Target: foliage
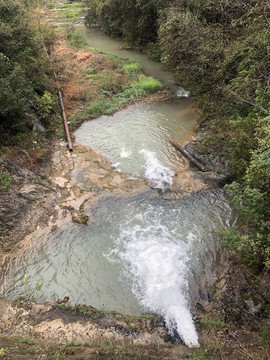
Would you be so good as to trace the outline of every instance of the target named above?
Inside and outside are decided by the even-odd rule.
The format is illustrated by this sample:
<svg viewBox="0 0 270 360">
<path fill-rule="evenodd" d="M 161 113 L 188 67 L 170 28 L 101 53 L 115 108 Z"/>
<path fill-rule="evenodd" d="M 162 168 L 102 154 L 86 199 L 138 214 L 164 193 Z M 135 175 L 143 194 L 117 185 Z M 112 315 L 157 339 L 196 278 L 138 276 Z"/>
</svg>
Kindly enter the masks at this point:
<svg viewBox="0 0 270 360">
<path fill-rule="evenodd" d="M 124 37 L 129 41 L 139 44 L 145 44 L 152 41 L 155 41 L 157 36 L 157 22 L 159 10 L 164 7 L 167 1 L 165 0 L 151 0 L 147 1 L 139 0 L 108 0 L 104 1 L 96 0 L 86 0 L 86 4 L 89 9 L 85 19 L 87 26 L 97 22 L 101 25 L 101 27 L 104 32 L 117 37 Z"/>
<path fill-rule="evenodd" d="M 227 186 L 227 191 L 230 196 L 231 205 L 235 207 L 241 224 L 240 230 L 234 229 L 230 229 L 223 235 L 225 242 L 233 248 L 241 253 L 246 263 L 253 265 L 259 266 L 263 265 L 270 266 L 270 211 L 269 207 L 270 199 L 270 116 L 258 120 L 254 137 L 257 143 L 255 150 L 251 150 L 251 159 L 246 168 L 245 174 L 241 179 L 241 181 L 235 182 Z"/>
<path fill-rule="evenodd" d="M 28 125 L 22 117 L 23 114 L 28 111 L 35 94 L 39 96 L 43 95 L 45 90 L 52 88 L 52 83 L 48 74 L 50 70 L 49 62 L 42 46 L 42 35 L 39 31 L 38 21 L 30 7 L 36 3 L 27 1 L 25 6 L 23 2 L 15 0 L 2 0 L 0 3 L 0 130 L 6 133 L 14 134 L 20 131 L 28 131 Z"/>
<path fill-rule="evenodd" d="M 51 116 L 56 102 L 51 93 L 47 91 L 46 90 L 42 96 L 35 95 L 35 100 L 37 108 L 37 112 L 39 116 L 39 118 L 45 121 L 45 122 L 49 122 L 49 117 Z"/>
</svg>

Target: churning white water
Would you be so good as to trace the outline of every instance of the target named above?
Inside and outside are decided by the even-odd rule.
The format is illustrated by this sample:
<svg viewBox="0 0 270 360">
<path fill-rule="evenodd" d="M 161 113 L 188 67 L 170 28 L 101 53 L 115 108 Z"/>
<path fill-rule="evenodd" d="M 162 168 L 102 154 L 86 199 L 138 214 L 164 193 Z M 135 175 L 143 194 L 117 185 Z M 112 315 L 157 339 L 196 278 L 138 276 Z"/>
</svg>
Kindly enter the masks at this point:
<svg viewBox="0 0 270 360">
<path fill-rule="evenodd" d="M 173 337 L 175 329 L 187 346 L 198 346 L 198 339 L 189 307 L 189 300 L 187 275 L 189 272 L 189 253 L 188 249 L 191 244 L 183 242 L 180 245 L 176 240 L 175 236 L 169 232 L 167 227 L 160 224 L 154 219 L 153 224 L 145 227 L 136 224 L 133 228 L 123 229 L 118 240 L 123 243 L 121 247 L 116 247 L 113 252 L 118 254 L 125 264 L 127 277 L 133 279 L 133 292 L 143 306 L 153 312 L 161 315 L 164 317 L 168 331 Z"/>
<path fill-rule="evenodd" d="M 173 179 L 174 173 L 171 168 L 163 165 L 161 163 L 157 158 L 155 153 L 153 152 L 142 149 L 139 153 L 144 155 L 145 163 L 143 167 L 145 171 L 144 175 L 146 179 L 148 184 L 153 188 L 160 189 L 164 191 L 169 188 L 173 185 Z"/>
</svg>

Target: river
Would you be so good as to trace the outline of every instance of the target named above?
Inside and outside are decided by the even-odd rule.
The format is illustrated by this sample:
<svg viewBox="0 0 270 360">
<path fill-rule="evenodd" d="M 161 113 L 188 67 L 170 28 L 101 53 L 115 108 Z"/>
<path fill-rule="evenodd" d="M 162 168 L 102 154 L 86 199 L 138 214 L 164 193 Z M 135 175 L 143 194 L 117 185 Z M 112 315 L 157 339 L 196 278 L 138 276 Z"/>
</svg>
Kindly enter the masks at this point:
<svg viewBox="0 0 270 360">
<path fill-rule="evenodd" d="M 24 288 L 34 289 L 40 280 L 44 281 L 40 290 L 40 300 L 62 298 L 68 294 L 72 303 L 85 303 L 101 309 L 112 310 L 130 314 L 138 314 L 149 312 L 164 316 L 168 331 L 172 335 L 176 334 L 189 346 L 197 346 L 199 342 L 193 320 L 195 305 L 199 298 L 199 291 L 214 283 L 217 271 L 222 264 L 222 252 L 215 233 L 229 226 L 233 219 L 231 210 L 221 189 L 205 191 L 184 196 L 179 201 L 167 196 L 173 183 L 175 170 L 186 169 L 187 162 L 169 143 L 168 136 L 172 136 L 182 143 L 190 139 L 197 121 L 197 113 L 188 97 L 188 92 L 175 83 L 173 75 L 163 70 L 161 65 L 134 51 L 121 50 L 122 44 L 103 35 L 96 29 L 86 29 L 89 46 L 114 53 L 124 57 L 129 57 L 141 63 L 146 73 L 157 78 L 175 94 L 167 101 L 140 103 L 132 106 L 111 116 L 106 116 L 85 123 L 75 133 L 76 142 L 93 148 L 111 161 L 116 171 L 129 173 L 131 178 L 144 177 L 149 185 L 149 189 L 129 194 L 112 194 L 101 197 L 94 208 L 90 209 L 87 214 L 93 219 L 87 226 L 72 223 L 61 227 L 52 232 L 50 228 L 46 228 L 32 239 L 33 246 L 26 251 L 23 256 L 12 260 L 0 292 L 10 299 L 21 295 Z M 22 280 L 27 273 L 27 286 Z"/>
</svg>

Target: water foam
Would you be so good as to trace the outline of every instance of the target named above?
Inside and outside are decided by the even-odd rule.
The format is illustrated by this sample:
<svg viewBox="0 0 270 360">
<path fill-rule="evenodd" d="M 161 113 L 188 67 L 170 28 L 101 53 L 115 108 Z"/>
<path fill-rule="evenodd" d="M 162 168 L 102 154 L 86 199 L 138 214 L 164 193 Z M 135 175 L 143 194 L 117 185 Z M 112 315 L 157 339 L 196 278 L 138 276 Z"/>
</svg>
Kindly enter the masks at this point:
<svg viewBox="0 0 270 360">
<path fill-rule="evenodd" d="M 160 162 L 157 158 L 155 153 L 147 150 L 142 149 L 139 153 L 144 155 L 145 161 L 144 170 L 145 168 L 145 176 L 149 185 L 153 188 L 160 189 L 164 191 L 172 186 L 174 173 L 170 168 L 163 165 Z"/>
<path fill-rule="evenodd" d="M 129 223 L 120 231 L 120 236 L 115 247 L 108 257 L 112 260 L 118 255 L 125 264 L 125 273 L 128 279 L 132 281 L 132 291 L 142 305 L 148 310 L 164 317 L 168 331 L 173 336 L 176 331 L 187 346 L 198 346 L 198 339 L 189 306 L 188 283 L 186 276 L 189 272 L 189 264 L 188 249 L 190 244 L 184 241 L 180 243 L 166 227 L 160 224 L 158 220 L 154 219 L 153 224 L 145 227 L 139 224 L 129 227 Z M 193 240 L 192 235 L 189 240 Z M 136 221 L 141 222 L 139 218 Z"/>
<path fill-rule="evenodd" d="M 190 91 L 184 90 L 183 88 L 179 87 L 176 92 L 176 96 L 179 97 L 183 97 L 188 98 L 190 95 Z"/>
</svg>

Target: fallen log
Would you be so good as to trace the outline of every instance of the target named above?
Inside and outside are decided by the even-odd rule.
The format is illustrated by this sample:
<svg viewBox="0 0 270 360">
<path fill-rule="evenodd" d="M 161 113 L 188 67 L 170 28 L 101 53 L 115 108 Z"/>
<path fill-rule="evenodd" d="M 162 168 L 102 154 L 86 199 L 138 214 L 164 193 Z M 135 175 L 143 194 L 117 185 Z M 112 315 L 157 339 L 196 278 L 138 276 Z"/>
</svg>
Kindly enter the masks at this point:
<svg viewBox="0 0 270 360">
<path fill-rule="evenodd" d="M 68 143 L 68 147 L 70 152 L 74 151 L 73 150 L 72 142 L 71 139 L 68 124 L 66 116 L 66 114 L 63 99 L 62 93 L 60 89 L 58 91 L 60 100 L 61 108 L 62 108 L 62 112 L 64 123 L 65 130 Z"/>
<path fill-rule="evenodd" d="M 177 143 L 170 138 L 169 139 L 170 143 L 179 151 L 187 158 L 188 158 L 190 162 L 200 170 L 204 172 L 207 171 L 206 167 L 203 165 L 188 152 L 184 149 Z"/>
</svg>

